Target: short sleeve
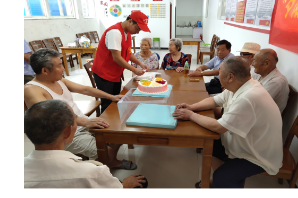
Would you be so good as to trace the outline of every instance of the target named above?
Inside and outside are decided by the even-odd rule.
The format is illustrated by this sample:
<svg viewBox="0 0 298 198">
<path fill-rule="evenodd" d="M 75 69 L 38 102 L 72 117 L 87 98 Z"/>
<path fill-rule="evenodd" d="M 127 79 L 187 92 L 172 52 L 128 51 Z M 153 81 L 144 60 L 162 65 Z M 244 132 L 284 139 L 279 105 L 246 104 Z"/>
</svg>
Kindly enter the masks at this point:
<svg viewBox="0 0 298 198">
<path fill-rule="evenodd" d="M 155 53 L 151 53 L 153 54 L 150 56 L 150 61 L 153 61 L 151 62 L 152 66 L 152 69 L 159 69 L 159 62 L 158 57 Z"/>
<path fill-rule="evenodd" d="M 120 31 L 116 29 L 111 29 L 113 30 L 110 30 L 106 33 L 105 42 L 106 45 L 109 50 L 114 50 L 121 51 L 122 36 Z"/>
<path fill-rule="evenodd" d="M 94 177 L 91 183 L 91 187 L 94 188 L 123 188 L 123 186 L 119 180 L 118 178 L 114 177 L 113 176 L 110 171 L 108 167 L 106 166 L 100 166 L 96 168 L 99 170 L 99 174 Z"/>
<path fill-rule="evenodd" d="M 226 103 L 228 98 L 229 91 L 225 89 L 222 93 L 218 94 L 215 96 L 214 95 L 214 99 L 215 103 L 221 107 L 223 107 L 224 103 Z"/>
<path fill-rule="evenodd" d="M 245 138 L 248 133 L 250 132 L 251 128 L 255 125 L 256 121 L 256 116 L 253 108 L 251 104 L 248 100 L 244 98 L 240 98 L 240 99 L 234 102 L 230 107 L 228 112 L 223 114 L 222 119 L 221 117 L 218 121 L 223 127 L 227 129 L 231 132 Z"/>
<path fill-rule="evenodd" d="M 215 57 L 213 58 L 205 64 L 209 69 L 213 69 L 214 68 L 214 64 L 216 59 L 215 58 L 217 57 Z"/>
<path fill-rule="evenodd" d="M 29 46 L 27 42 L 24 40 L 24 54 L 29 53 L 33 52 L 32 51 Z"/>
<path fill-rule="evenodd" d="M 283 87 L 284 87 L 283 84 L 283 82 L 279 80 L 280 81 L 274 81 L 270 82 L 265 85 L 263 85 L 264 89 L 266 89 L 269 94 L 270 94 L 274 101 L 275 99 L 275 97 L 281 92 Z"/>
</svg>

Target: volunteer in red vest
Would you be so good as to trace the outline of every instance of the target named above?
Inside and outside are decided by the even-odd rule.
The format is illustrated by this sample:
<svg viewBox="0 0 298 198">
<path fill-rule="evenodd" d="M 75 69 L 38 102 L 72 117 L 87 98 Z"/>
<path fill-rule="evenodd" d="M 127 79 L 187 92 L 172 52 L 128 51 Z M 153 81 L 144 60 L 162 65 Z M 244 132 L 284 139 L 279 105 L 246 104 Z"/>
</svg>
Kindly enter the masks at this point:
<svg viewBox="0 0 298 198">
<path fill-rule="evenodd" d="M 148 17 L 143 13 L 139 11 L 136 11 L 131 13 L 124 22 L 120 22 L 108 28 L 103 34 L 99 43 L 96 55 L 91 69 L 94 73 L 94 77 L 97 88 L 101 90 L 114 95 L 118 95 L 121 90 L 121 85 L 123 77 L 123 72 L 125 68 L 133 72 L 137 75 L 142 75 L 146 72 L 144 70 L 148 71 L 149 67 L 138 60 L 131 51 L 131 34 L 138 34 L 141 30 L 146 32 L 150 32 L 150 31 L 147 25 L 148 23 Z M 107 107 L 111 104 L 112 101 L 101 97 L 101 113 L 103 113 Z M 142 67 L 142 69 L 136 68 L 129 64 L 128 61 L 130 61 Z"/>
</svg>

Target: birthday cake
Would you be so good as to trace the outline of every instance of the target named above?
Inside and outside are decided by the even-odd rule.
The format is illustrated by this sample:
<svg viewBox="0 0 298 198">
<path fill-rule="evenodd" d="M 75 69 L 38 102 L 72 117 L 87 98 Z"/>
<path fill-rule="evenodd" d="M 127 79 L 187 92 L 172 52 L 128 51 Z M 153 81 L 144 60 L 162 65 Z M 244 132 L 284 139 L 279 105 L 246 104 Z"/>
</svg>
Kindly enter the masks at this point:
<svg viewBox="0 0 298 198">
<path fill-rule="evenodd" d="M 168 91 L 167 81 L 161 78 L 155 78 L 155 79 L 151 81 L 152 80 L 140 80 L 138 85 L 138 89 L 140 92 L 153 94 L 158 93 L 162 93 Z"/>
</svg>

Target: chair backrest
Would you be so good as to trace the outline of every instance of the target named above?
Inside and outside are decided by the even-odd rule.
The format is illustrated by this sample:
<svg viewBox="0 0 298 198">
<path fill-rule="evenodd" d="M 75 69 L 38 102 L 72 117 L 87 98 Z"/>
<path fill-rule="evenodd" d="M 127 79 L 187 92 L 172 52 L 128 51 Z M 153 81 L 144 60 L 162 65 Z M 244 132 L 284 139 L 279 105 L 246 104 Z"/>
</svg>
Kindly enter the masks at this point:
<svg viewBox="0 0 298 198">
<path fill-rule="evenodd" d="M 297 92 L 290 84 L 289 86 L 289 90 L 290 90 L 288 99 L 287 104 L 285 108 L 282 113 L 282 116 L 283 118 L 285 114 L 288 110 L 290 106 L 293 102 L 297 96 L 298 93 Z"/>
<path fill-rule="evenodd" d="M 288 151 L 289 149 L 291 144 L 294 137 L 295 135 L 297 139 L 298 137 L 298 116 L 297 116 L 287 136 L 284 146 Z"/>
<path fill-rule="evenodd" d="M 219 39 L 220 38 L 216 36 L 214 40 L 213 46 L 211 43 L 210 51 L 211 51 L 215 52 L 216 46 L 217 42 L 218 44 Z"/>
<path fill-rule="evenodd" d="M 61 47 L 63 47 L 63 44 L 60 38 L 61 37 L 55 37 L 53 38 L 55 43 L 58 48 Z"/>
<path fill-rule="evenodd" d="M 77 34 L 76 35 L 77 38 L 81 38 L 82 35 L 83 37 L 84 33 L 79 33 Z"/>
<path fill-rule="evenodd" d="M 91 62 L 92 64 L 94 60 L 89 61 L 88 63 L 84 64 L 84 67 L 88 75 L 91 82 L 93 88 L 97 88 L 96 87 L 95 81 L 93 77 L 93 73 L 91 69 L 91 65 L 92 67 Z M 97 96 L 96 98 L 95 96 L 96 100 L 98 100 Z"/>
<path fill-rule="evenodd" d="M 90 40 L 90 43 L 92 43 L 94 39 L 92 39 L 89 33 L 90 32 L 86 32 L 82 33 Z"/>
<path fill-rule="evenodd" d="M 188 56 L 188 60 L 189 68 L 191 66 L 191 62 L 192 54 L 185 54 Z"/>
<path fill-rule="evenodd" d="M 90 37 L 92 41 L 92 42 L 96 43 L 96 38 L 95 40 L 94 33 L 92 32 L 88 32 Z"/>
<path fill-rule="evenodd" d="M 58 50 L 57 46 L 56 46 L 53 38 L 48 38 L 50 39 L 46 39 L 42 40 L 42 41 L 46 48 L 51 49 L 58 51 Z"/>
<path fill-rule="evenodd" d="M 37 40 L 33 41 L 30 41 L 29 44 L 34 52 L 39 49 L 44 48 L 46 48 L 41 40 Z"/>
<path fill-rule="evenodd" d="M 100 39 L 99 38 L 97 31 L 93 31 L 94 37 L 96 42 L 97 39 L 98 41 L 98 43 Z"/>
<path fill-rule="evenodd" d="M 158 58 L 159 61 L 160 59 L 160 55 L 158 53 L 154 52 L 157 56 Z"/>
</svg>

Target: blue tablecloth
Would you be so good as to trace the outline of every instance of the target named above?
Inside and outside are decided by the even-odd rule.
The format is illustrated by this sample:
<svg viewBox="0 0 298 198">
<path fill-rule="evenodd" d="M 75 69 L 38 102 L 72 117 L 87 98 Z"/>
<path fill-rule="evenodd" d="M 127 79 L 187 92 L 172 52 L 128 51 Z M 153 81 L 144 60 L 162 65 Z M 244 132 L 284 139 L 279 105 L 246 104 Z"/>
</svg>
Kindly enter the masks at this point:
<svg viewBox="0 0 298 198">
<path fill-rule="evenodd" d="M 153 97 L 169 97 L 170 94 L 172 89 L 172 85 L 169 85 L 168 83 L 168 91 L 164 92 L 165 93 L 153 94 L 145 93 L 141 92 L 137 89 L 133 92 L 132 96 L 138 96 Z"/>
</svg>

